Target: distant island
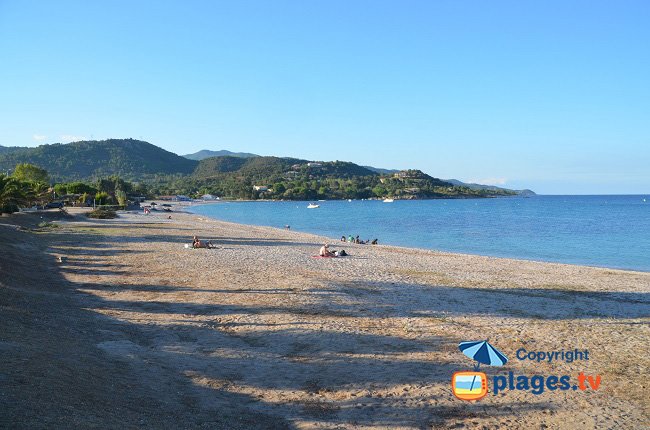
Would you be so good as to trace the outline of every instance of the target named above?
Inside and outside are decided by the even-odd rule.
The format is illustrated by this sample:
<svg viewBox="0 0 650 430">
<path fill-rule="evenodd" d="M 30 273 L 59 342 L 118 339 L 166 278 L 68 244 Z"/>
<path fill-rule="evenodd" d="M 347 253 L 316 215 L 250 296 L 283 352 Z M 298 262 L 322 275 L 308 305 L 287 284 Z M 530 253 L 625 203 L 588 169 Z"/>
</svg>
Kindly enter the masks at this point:
<svg viewBox="0 0 650 430">
<path fill-rule="evenodd" d="M 514 190 L 477 184 L 467 184 L 454 180 L 442 180 L 415 169 L 400 170 L 380 169 L 344 161 L 320 161 L 285 157 L 261 156 L 254 154 L 204 150 L 183 157 L 146 142 L 133 139 L 110 139 L 101 141 L 82 141 L 65 144 L 42 145 L 37 147 L 0 147 L 0 173 L 10 174 L 21 162 L 47 170 L 49 183 L 63 185 L 70 183 L 83 183 L 98 190 L 97 184 L 104 180 L 133 184 L 122 187 L 152 196 L 169 195 L 184 195 L 197 198 L 208 195 L 229 199 L 313 200 L 318 199 L 384 199 L 476 198 L 535 195 L 531 190 Z"/>
</svg>

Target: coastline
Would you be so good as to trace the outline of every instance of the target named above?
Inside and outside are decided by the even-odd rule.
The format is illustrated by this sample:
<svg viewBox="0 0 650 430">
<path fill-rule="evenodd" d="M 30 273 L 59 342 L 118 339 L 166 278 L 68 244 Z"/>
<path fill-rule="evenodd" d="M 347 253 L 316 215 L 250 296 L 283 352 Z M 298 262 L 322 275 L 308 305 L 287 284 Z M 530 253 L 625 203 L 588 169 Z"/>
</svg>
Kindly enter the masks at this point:
<svg viewBox="0 0 650 430">
<path fill-rule="evenodd" d="M 492 253 L 488 252 L 465 252 L 461 250 L 455 250 L 404 245 L 390 244 L 386 244 L 380 236 L 380 242 L 383 246 L 394 247 L 407 250 L 416 250 L 429 251 L 447 254 L 456 254 L 460 255 L 485 257 L 508 260 L 543 263 L 585 267 L 600 269 L 630 272 L 650 273 L 650 269 L 634 267 L 629 267 L 601 264 L 596 263 L 590 264 L 583 262 L 562 261 L 558 258 L 549 257 L 548 259 L 522 256 L 503 255 L 497 252 Z M 224 201 L 215 201 L 193 202 L 189 205 L 185 204 L 172 203 L 184 213 L 205 217 L 218 221 L 250 226 L 274 228 L 284 232 L 283 228 L 270 225 L 260 224 L 252 224 L 234 221 L 223 220 L 215 217 L 194 212 L 190 209 L 194 206 L 205 206 L 214 204 L 229 203 L 251 203 L 266 202 L 273 203 L 278 201 L 270 200 L 228 200 Z M 301 232 L 318 236 L 325 240 L 332 242 L 339 243 L 340 236 L 334 237 L 329 237 L 315 232 L 311 232 L 298 229 L 293 231 Z M 301 201 L 298 203 L 307 203 Z"/>
<path fill-rule="evenodd" d="M 155 386 L 163 404 L 172 404 L 191 428 L 220 411 L 226 418 L 225 426 L 237 427 L 235 417 L 257 417 L 240 428 L 443 428 L 461 425 L 468 427 L 551 428 L 634 428 L 650 417 L 645 390 L 635 379 L 650 368 L 650 359 L 639 355 L 650 337 L 650 277 L 649 273 L 396 247 L 344 244 L 351 257 L 332 259 L 313 259 L 325 237 L 307 233 L 224 222 L 190 213 L 154 213 L 149 216 L 124 212 L 115 220 L 89 220 L 78 216 L 54 222 L 60 227 L 39 233 L 13 232 L 24 240 L 2 244 L 20 259 L 43 246 L 43 263 L 51 269 L 47 281 L 36 284 L 16 273 L 0 283 L 16 295 L 26 288 L 45 288 L 89 312 L 89 350 L 98 350 L 101 361 L 125 367 L 125 376 L 105 369 L 118 385 L 128 376 L 133 391 Z M 471 369 L 473 363 L 457 351 L 458 341 L 488 338 L 511 358 L 505 368 L 487 368 L 488 375 L 513 371 L 518 374 L 575 374 L 579 371 L 603 376 L 601 392 L 546 392 L 537 396 L 525 391 L 509 391 L 499 396 L 490 394 L 478 403 L 461 402 L 451 395 L 449 384 L 452 372 Z M 521 347 L 542 351 L 590 349 L 590 361 L 551 364 L 517 360 L 514 353 Z M 213 241 L 218 249 L 185 249 L 193 235 Z M 150 423 L 159 412 L 154 404 L 138 404 Z M 23 346 L 31 343 L 17 328 L 11 341 Z M 92 395 L 107 388 L 87 387 Z M 64 392 L 53 397 L 65 405 Z M 0 236 L 10 234 L 2 226 Z M 78 350 L 58 354 L 80 354 Z"/>
</svg>

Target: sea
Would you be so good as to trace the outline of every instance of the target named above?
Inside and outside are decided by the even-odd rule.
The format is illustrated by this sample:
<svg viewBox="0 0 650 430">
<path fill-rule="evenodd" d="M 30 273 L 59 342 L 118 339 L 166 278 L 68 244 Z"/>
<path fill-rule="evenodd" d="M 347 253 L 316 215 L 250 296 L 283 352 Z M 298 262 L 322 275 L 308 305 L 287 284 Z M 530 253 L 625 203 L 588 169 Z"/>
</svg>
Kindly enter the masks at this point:
<svg viewBox="0 0 650 430">
<path fill-rule="evenodd" d="M 191 212 L 216 219 L 245 224 L 283 228 L 288 225 L 293 230 L 318 234 L 338 240 L 343 236 L 359 236 L 363 241 L 376 239 L 381 244 L 501 257 L 643 271 L 650 271 L 650 196 L 639 195 L 551 196 L 540 195 L 527 198 L 519 197 L 472 199 L 399 200 L 389 203 L 377 200 L 327 201 L 308 202 L 288 201 L 223 202 L 190 206 Z M 308 209 L 309 203 L 319 204 L 318 208 Z"/>
</svg>

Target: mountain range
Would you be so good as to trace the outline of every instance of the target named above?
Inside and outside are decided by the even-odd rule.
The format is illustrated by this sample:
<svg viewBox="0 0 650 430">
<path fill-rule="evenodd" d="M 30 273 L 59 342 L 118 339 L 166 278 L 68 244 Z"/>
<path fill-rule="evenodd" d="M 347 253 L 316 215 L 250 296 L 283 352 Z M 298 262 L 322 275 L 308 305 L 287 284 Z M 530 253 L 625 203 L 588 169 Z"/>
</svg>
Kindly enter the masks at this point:
<svg viewBox="0 0 650 430">
<path fill-rule="evenodd" d="M 245 158 L 259 157 L 259 155 L 250 153 L 238 152 L 233 152 L 226 150 L 213 151 L 211 150 L 202 150 L 195 153 L 183 155 L 183 157 L 188 159 L 195 160 L 199 161 L 207 158 L 216 157 L 228 156 L 232 157 Z"/>
<path fill-rule="evenodd" d="M 194 160 L 202 160 L 208 158 L 222 156 L 228 156 L 240 158 L 246 158 L 261 157 L 261 156 L 253 153 L 233 152 L 226 150 L 213 151 L 209 150 L 202 150 L 192 154 L 184 155 L 183 157 Z M 477 190 L 507 191 L 510 189 L 491 185 L 486 185 L 474 183 L 466 183 L 456 179 L 444 179 L 442 180 L 456 186 L 466 187 L 470 189 Z M 379 168 L 371 166 L 360 166 L 372 172 L 382 175 L 392 175 L 401 171 L 398 169 L 393 169 Z M 532 195 L 536 194 L 530 190 L 516 190 L 523 195 Z"/>
<path fill-rule="evenodd" d="M 251 181 L 274 175 L 282 175 L 296 165 L 319 165 L 318 169 L 309 171 L 309 177 L 337 177 L 346 178 L 397 174 L 399 170 L 362 166 L 349 162 L 314 163 L 307 160 L 285 157 L 268 157 L 242 152 L 204 150 L 191 154 L 180 156 L 147 142 L 133 139 L 109 139 L 101 141 L 82 141 L 65 144 L 58 143 L 33 147 L 14 147 L 0 146 L 0 172 L 10 171 L 19 163 L 30 163 L 46 169 L 54 182 L 63 182 L 81 180 L 90 180 L 111 175 L 117 175 L 125 179 L 136 181 L 154 177 L 173 175 L 197 179 L 208 178 L 230 173 L 237 172 L 238 177 L 247 177 Z M 476 190 L 509 190 L 502 188 L 477 184 L 468 184 L 455 180 L 441 180 L 424 175 L 432 180 L 431 184 L 441 186 L 461 186 Z M 523 190 L 529 194 L 530 190 Z"/>
</svg>

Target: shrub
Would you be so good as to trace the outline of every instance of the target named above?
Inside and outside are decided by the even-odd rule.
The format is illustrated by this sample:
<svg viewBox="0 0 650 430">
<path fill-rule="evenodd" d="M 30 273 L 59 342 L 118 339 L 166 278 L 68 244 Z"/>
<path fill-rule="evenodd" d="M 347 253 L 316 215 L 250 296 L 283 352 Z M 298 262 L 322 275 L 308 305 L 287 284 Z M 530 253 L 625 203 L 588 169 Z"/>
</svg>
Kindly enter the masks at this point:
<svg viewBox="0 0 650 430">
<path fill-rule="evenodd" d="M 87 212 L 87 217 L 97 219 L 112 219 L 117 217 L 117 213 L 114 210 L 106 208 L 98 208 L 88 213 Z"/>
</svg>

